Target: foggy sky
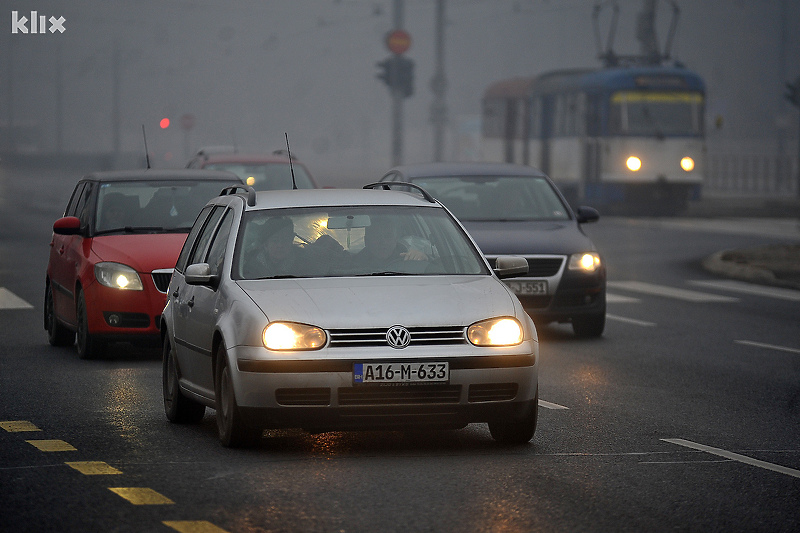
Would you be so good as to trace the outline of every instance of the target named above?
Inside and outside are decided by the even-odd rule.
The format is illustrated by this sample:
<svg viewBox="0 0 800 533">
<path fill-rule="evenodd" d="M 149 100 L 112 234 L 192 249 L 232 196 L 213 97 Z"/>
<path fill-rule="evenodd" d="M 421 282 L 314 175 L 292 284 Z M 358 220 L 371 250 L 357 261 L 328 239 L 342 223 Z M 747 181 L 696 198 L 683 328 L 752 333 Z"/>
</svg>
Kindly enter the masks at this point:
<svg viewBox="0 0 800 533">
<path fill-rule="evenodd" d="M 0 12 L 0 120 L 40 124 L 44 151 L 56 150 L 59 130 L 64 151 L 107 152 L 113 148 L 114 77 L 119 78 L 120 141 L 123 152 L 143 151 L 141 127 L 144 123 L 155 166 L 184 166 L 187 154 L 201 146 L 234 144 L 257 151 L 284 148 L 284 132 L 288 132 L 293 152 L 307 162 L 314 176 L 377 175 L 391 164 L 390 93 L 377 76 L 376 62 L 389 56 L 383 37 L 393 26 L 392 0 L 168 0 L 108 1 L 3 0 Z M 706 79 L 708 140 L 751 139 L 770 142 L 781 136 L 797 138 L 797 110 L 783 98 L 784 83 L 800 77 L 800 0 L 678 0 L 681 11 L 671 55 Z M 595 0 L 448 0 L 445 33 L 445 69 L 449 122 L 445 159 L 464 157 L 455 142 L 458 133 L 476 125 L 482 94 L 488 84 L 502 78 L 533 75 L 554 68 L 600 67 L 591 16 Z M 429 118 L 433 94 L 429 85 L 434 72 L 434 0 L 405 0 L 404 26 L 413 39 L 407 56 L 415 62 L 415 94 L 404 102 L 404 162 L 429 161 L 433 156 L 433 133 Z M 11 10 L 27 16 L 33 8 L 40 14 L 66 18 L 64 34 L 10 34 Z M 634 22 L 642 0 L 619 0 L 621 13 L 613 50 L 621 54 L 638 53 Z M 671 14 L 668 2 L 661 0 L 657 22 L 660 42 L 664 43 Z M 178 125 L 181 115 L 194 114 L 197 125 L 187 134 Z M 174 121 L 166 131 L 157 127 L 162 116 Z M 609 19 L 600 17 L 604 42 Z M 713 125 L 717 116 L 723 118 L 720 130 Z"/>
</svg>

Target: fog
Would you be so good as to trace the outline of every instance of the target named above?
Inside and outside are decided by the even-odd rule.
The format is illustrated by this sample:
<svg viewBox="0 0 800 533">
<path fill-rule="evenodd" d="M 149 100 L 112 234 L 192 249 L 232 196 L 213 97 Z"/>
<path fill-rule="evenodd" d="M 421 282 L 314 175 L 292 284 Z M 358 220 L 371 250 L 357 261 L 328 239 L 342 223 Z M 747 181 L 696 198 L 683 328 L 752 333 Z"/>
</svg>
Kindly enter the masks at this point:
<svg viewBox="0 0 800 533">
<path fill-rule="evenodd" d="M 34 149 L 42 153 L 63 152 L 143 152 L 142 124 L 155 167 L 182 166 L 198 146 L 235 144 L 244 150 L 267 151 L 284 148 L 284 133 L 288 133 L 293 153 L 305 161 L 318 180 L 375 177 L 392 163 L 391 98 L 388 89 L 377 77 L 377 62 L 389 56 L 384 37 L 393 27 L 393 0 L 194 0 L 84 1 L 2 1 L 0 122 L 35 125 L 41 135 Z M 783 96 L 786 82 L 800 77 L 800 0 L 678 0 L 680 14 L 670 56 L 704 77 L 707 87 L 708 141 L 741 140 L 779 144 L 797 137 L 797 110 Z M 591 15 L 596 0 L 447 0 L 444 34 L 447 122 L 444 159 L 478 159 L 481 151 L 476 136 L 481 96 L 487 85 L 501 78 L 533 75 L 549 69 L 600 66 Z M 435 50 L 435 0 L 404 0 L 404 27 L 413 39 L 405 55 L 415 62 L 414 94 L 404 101 L 403 162 L 430 161 L 433 157 L 433 131 L 430 119 Z M 641 0 L 619 0 L 620 16 L 613 48 L 619 54 L 639 53 L 634 19 L 643 6 Z M 11 34 L 11 10 L 29 18 L 31 9 L 47 17 L 64 17 L 64 33 Z M 671 13 L 670 2 L 658 2 L 657 32 L 662 45 L 667 36 Z M 609 27 L 610 10 L 602 11 L 600 21 L 603 42 Z M 190 113 L 195 119 L 192 130 L 181 129 L 180 118 Z M 158 126 L 164 116 L 173 121 L 167 130 Z M 797 142 L 787 142 L 791 154 Z"/>
</svg>

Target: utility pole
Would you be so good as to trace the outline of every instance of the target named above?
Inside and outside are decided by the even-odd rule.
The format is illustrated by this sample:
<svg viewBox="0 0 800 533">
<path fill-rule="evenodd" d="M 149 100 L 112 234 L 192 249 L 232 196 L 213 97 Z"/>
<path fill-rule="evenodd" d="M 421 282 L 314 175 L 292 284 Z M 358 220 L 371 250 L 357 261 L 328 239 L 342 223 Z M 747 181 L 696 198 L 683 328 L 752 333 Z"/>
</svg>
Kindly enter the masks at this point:
<svg viewBox="0 0 800 533">
<path fill-rule="evenodd" d="M 444 148 L 444 136 L 447 119 L 447 110 L 445 100 L 445 94 L 447 86 L 444 71 L 444 36 L 445 14 L 445 0 L 436 0 L 435 43 L 436 48 L 435 52 L 436 56 L 435 73 L 431 81 L 431 87 L 434 97 L 431 107 L 431 119 L 434 129 L 434 161 L 442 161 Z"/>
</svg>

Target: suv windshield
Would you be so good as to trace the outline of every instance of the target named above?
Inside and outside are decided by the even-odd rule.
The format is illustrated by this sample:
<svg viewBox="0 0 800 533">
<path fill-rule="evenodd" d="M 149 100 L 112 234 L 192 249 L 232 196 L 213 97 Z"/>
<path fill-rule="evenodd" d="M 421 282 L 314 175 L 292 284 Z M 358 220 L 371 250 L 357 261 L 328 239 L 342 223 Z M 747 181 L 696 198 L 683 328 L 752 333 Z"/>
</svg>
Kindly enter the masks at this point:
<svg viewBox="0 0 800 533">
<path fill-rule="evenodd" d="M 480 255 L 462 230 L 443 209 L 436 207 L 355 206 L 351 207 L 306 208 L 250 211 L 243 216 L 234 255 L 232 279 L 256 279 L 290 277 L 313 277 L 458 274 L 477 275 L 489 273 Z"/>
<path fill-rule="evenodd" d="M 170 232 L 181 231 L 188 232 L 201 209 L 209 199 L 217 196 L 222 189 L 231 185 L 230 181 L 125 181 L 100 183 L 96 212 L 94 234 L 122 232 Z"/>
<path fill-rule="evenodd" d="M 554 189 L 546 179 L 534 176 L 507 177 L 489 176 L 467 176 L 463 177 L 427 177 L 418 179 L 413 182 L 421 186 L 451 210 L 455 216 L 461 220 L 480 221 L 510 221 L 569 220 L 569 214 L 567 209 Z"/>
</svg>

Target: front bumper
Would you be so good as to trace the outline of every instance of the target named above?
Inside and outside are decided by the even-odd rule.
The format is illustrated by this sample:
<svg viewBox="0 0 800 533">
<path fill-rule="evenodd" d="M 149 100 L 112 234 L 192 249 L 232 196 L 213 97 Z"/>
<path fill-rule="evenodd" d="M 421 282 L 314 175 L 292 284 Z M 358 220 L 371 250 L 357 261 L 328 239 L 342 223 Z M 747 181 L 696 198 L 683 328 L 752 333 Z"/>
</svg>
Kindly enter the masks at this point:
<svg viewBox="0 0 800 533">
<path fill-rule="evenodd" d="M 527 410 L 536 396 L 538 384 L 537 356 L 533 354 L 451 357 L 432 357 L 412 360 L 449 361 L 451 378 L 447 384 L 354 384 L 353 379 L 353 365 L 358 362 L 375 362 L 376 358 L 297 361 L 260 360 L 247 352 L 255 348 L 234 350 L 238 369 L 233 373 L 234 387 L 242 415 L 252 424 L 267 428 L 300 427 L 310 430 L 417 427 L 462 427 L 466 424 L 519 416 Z"/>
</svg>

